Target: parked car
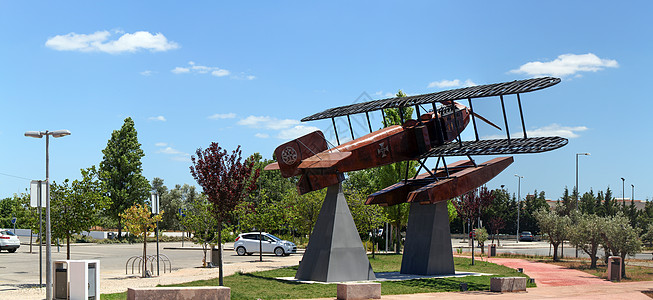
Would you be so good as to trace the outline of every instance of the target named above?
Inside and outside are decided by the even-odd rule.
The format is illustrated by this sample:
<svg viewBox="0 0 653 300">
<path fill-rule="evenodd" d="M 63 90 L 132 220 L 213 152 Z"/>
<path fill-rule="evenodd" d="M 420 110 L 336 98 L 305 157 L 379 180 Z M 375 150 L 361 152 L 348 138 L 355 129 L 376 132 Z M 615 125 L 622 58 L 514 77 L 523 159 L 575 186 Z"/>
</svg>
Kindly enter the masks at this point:
<svg viewBox="0 0 653 300">
<path fill-rule="evenodd" d="M 292 253 L 296 253 L 297 249 L 296 245 L 293 243 L 279 238 L 271 234 L 263 232 L 260 236 L 259 232 L 251 232 L 249 233 L 243 233 L 238 236 L 235 241 L 234 246 L 236 253 L 240 256 L 247 254 L 247 255 L 251 255 L 254 253 L 258 253 L 261 248 L 263 253 L 273 253 L 278 256 L 287 256 Z M 259 241 L 261 236 L 262 236 L 261 244 Z"/>
<path fill-rule="evenodd" d="M 14 253 L 20 246 L 20 242 L 18 236 L 17 236 L 12 232 L 8 230 L 4 230 L 0 229 L 0 251 L 2 250 L 6 250 L 11 253 Z"/>
<path fill-rule="evenodd" d="M 525 231 L 521 233 L 520 232 L 519 239 L 521 241 L 534 241 L 535 239 L 531 232 Z"/>
</svg>

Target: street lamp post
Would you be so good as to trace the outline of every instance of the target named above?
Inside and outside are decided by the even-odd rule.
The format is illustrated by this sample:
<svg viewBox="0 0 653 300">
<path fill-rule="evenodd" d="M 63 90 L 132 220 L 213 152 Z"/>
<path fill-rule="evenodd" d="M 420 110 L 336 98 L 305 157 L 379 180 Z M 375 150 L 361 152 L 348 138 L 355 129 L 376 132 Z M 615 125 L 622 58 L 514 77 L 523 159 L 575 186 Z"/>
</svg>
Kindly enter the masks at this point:
<svg viewBox="0 0 653 300">
<path fill-rule="evenodd" d="M 517 209 L 517 214 L 518 212 L 517 219 L 517 232 L 516 236 L 517 240 L 517 244 L 519 241 L 519 236 L 520 218 L 520 182 L 523 177 L 524 179 L 524 176 L 520 176 L 516 174 L 514 176 L 518 177 L 518 190 Z"/>
<path fill-rule="evenodd" d="M 631 184 L 632 189 L 631 198 L 631 203 L 634 203 L 634 184 Z"/>
<path fill-rule="evenodd" d="M 576 153 L 576 172 L 575 197 L 575 208 L 577 212 L 578 210 L 578 197 L 580 192 L 579 191 L 578 180 L 579 174 L 578 169 L 579 171 L 578 164 L 578 159 L 579 155 L 589 156 L 591 154 L 589 153 Z M 576 245 L 576 253 L 575 257 L 578 258 L 578 248 Z"/>
<path fill-rule="evenodd" d="M 157 192 L 152 190 L 151 195 L 151 210 L 153 215 L 159 215 L 160 212 L 159 207 L 160 207 L 159 196 Z M 157 265 L 157 276 L 160 276 L 159 272 L 160 270 L 159 265 L 160 261 L 159 258 L 159 232 L 158 221 L 156 221 L 155 230 L 156 237 L 156 241 L 157 247 L 156 245 Z M 144 237 L 147 238 L 147 235 Z"/>
<path fill-rule="evenodd" d="M 625 178 L 622 177 L 621 179 L 622 181 L 622 206 L 625 206 Z"/>
<path fill-rule="evenodd" d="M 55 138 L 66 136 L 72 134 L 67 130 L 46 131 L 27 131 L 24 135 L 28 137 L 41 138 L 44 136 L 46 137 L 46 205 L 46 300 L 52 300 L 52 268 L 51 245 L 51 224 L 50 213 L 49 172 L 49 136 L 53 136 Z"/>
</svg>

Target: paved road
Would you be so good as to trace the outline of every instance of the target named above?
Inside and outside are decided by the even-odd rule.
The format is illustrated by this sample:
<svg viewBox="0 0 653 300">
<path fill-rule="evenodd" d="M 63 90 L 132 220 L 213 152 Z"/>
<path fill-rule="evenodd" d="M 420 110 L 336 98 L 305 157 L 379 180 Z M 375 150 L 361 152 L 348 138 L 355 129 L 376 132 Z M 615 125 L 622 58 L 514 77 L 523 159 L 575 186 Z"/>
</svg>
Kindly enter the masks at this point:
<svg viewBox="0 0 653 300">
<path fill-rule="evenodd" d="M 103 277 L 116 276 L 125 276 L 125 265 L 128 259 L 133 256 L 142 255 L 143 244 L 76 244 L 71 247 L 71 260 L 84 260 L 89 259 L 100 260 L 100 270 Z M 29 254 L 29 245 L 22 245 L 16 253 L 0 252 L 0 292 L 4 289 L 12 289 L 18 286 L 30 286 L 39 284 L 38 246 L 33 246 L 33 253 Z M 185 248 L 181 248 L 181 241 L 171 243 L 160 243 L 159 248 L 160 253 L 168 256 L 172 262 L 172 270 L 193 267 L 198 267 L 202 265 L 203 251 L 189 242 L 185 242 Z M 234 251 L 226 250 L 224 255 L 225 264 L 234 264 L 258 260 L 258 255 L 248 256 L 237 256 Z M 53 261 L 66 259 L 66 247 L 61 247 L 59 253 L 56 246 L 52 248 Z M 156 243 L 148 243 L 147 254 L 156 254 Z M 45 285 L 45 246 L 43 252 L 43 282 Z M 273 259 L 274 255 L 264 254 L 262 259 L 267 260 Z M 232 244 L 227 244 L 227 249 L 232 249 Z M 128 267 L 128 274 L 131 275 L 131 267 Z M 210 262 L 210 250 L 207 255 Z M 164 272 L 161 264 L 160 272 Z"/>
</svg>

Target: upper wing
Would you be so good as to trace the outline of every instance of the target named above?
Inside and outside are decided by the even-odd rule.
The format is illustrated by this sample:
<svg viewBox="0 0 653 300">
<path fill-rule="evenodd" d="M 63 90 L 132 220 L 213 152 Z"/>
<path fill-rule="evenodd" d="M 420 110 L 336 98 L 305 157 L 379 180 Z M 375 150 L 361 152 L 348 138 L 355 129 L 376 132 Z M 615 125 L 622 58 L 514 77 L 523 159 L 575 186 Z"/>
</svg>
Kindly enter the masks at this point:
<svg viewBox="0 0 653 300">
<path fill-rule="evenodd" d="M 569 141 L 565 138 L 559 137 L 553 137 L 520 138 L 506 139 L 485 140 L 475 141 L 464 141 L 460 143 L 454 141 L 440 146 L 436 146 L 426 153 L 419 158 L 429 157 L 446 156 L 486 155 L 524 154 L 527 153 L 537 153 L 549 151 L 565 146 Z"/>
<path fill-rule="evenodd" d="M 554 85 L 562 81 L 558 78 L 550 77 L 537 78 L 485 85 L 475 86 L 438 92 L 434 93 L 405 97 L 391 98 L 360 103 L 328 109 L 310 116 L 303 118 L 302 122 L 336 117 L 390 108 L 405 107 L 420 104 L 486 97 L 524 93 L 543 89 Z"/>
</svg>

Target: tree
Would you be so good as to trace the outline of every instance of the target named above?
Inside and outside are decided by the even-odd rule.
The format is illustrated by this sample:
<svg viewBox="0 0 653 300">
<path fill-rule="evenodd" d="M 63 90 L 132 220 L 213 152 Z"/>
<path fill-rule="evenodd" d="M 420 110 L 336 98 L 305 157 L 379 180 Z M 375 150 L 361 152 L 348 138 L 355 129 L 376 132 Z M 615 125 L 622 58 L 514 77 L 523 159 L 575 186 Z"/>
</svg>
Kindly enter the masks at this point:
<svg viewBox="0 0 653 300">
<path fill-rule="evenodd" d="M 399 162 L 379 167 L 375 174 L 378 178 L 378 185 L 376 190 L 382 189 L 398 182 L 406 178 L 410 178 L 417 174 L 416 168 L 417 162 L 413 161 L 406 161 L 404 162 Z M 395 250 L 396 254 L 401 252 L 401 231 L 407 224 L 410 206 L 407 202 L 385 208 L 388 221 L 395 229 L 395 237 L 394 242 L 396 246 Z M 384 126 L 398 125 L 402 125 L 402 117 L 404 121 L 412 118 L 413 111 L 413 107 L 403 107 L 405 108 L 385 109 Z M 395 97 L 407 97 L 403 91 L 399 90 Z"/>
<path fill-rule="evenodd" d="M 375 253 L 374 246 L 376 241 L 378 228 L 387 221 L 387 219 L 383 208 L 377 205 L 366 205 L 365 202 L 367 198 L 366 194 L 357 193 L 355 194 L 351 194 L 347 196 L 347 202 L 349 207 L 355 224 L 360 236 L 365 238 L 369 238 L 372 242 L 372 253 L 374 259 Z"/>
<path fill-rule="evenodd" d="M 574 224 L 569 231 L 569 239 L 572 245 L 576 246 L 583 251 L 588 254 L 591 260 L 591 269 L 595 269 L 597 266 L 598 255 L 597 255 L 599 247 L 603 240 L 602 236 L 606 223 L 605 218 L 592 214 L 574 215 Z"/>
<path fill-rule="evenodd" d="M 118 222 L 118 235 L 121 239 L 122 225 L 122 219 L 120 215 L 124 210 L 138 203 L 141 204 L 149 197 L 150 189 L 150 185 L 146 178 L 142 176 L 142 172 L 141 159 L 144 155 L 137 138 L 137 133 L 134 127 L 134 121 L 129 117 L 124 120 L 124 123 L 120 130 L 114 130 L 103 152 L 103 159 L 100 165 L 100 179 L 105 185 L 108 195 L 111 200 L 110 208 L 105 212 L 113 219 Z"/>
<path fill-rule="evenodd" d="M 534 215 L 538 222 L 541 231 L 547 235 L 549 240 L 554 248 L 554 253 L 553 260 L 558 262 L 558 247 L 567 237 L 569 228 L 571 224 L 571 219 L 565 215 L 560 215 L 557 213 L 544 208 L 539 209 L 541 210 L 536 211 Z"/>
<path fill-rule="evenodd" d="M 326 189 L 315 191 L 300 196 L 296 192 L 289 195 L 288 201 L 291 208 L 292 214 L 291 212 L 292 217 L 290 221 L 293 228 L 297 229 L 303 236 L 310 236 L 310 235 L 315 224 L 324 200 L 326 196 Z"/>
<path fill-rule="evenodd" d="M 236 206 L 245 196 L 256 188 L 256 181 L 259 175 L 259 169 L 252 173 L 254 163 L 252 159 L 245 163 L 241 163 L 241 151 L 239 146 L 230 155 L 215 142 L 212 142 L 209 147 L 204 150 L 198 148 L 195 155 L 191 156 L 192 166 L 190 166 L 190 172 L 194 178 L 202 188 L 209 202 L 213 203 L 213 210 L 217 223 L 218 241 L 222 241 L 222 225 L 224 220 L 229 216 Z M 219 269 L 219 285 L 223 286 L 222 249 L 222 243 L 218 243 L 218 250 L 220 254 L 218 259 Z"/>
<path fill-rule="evenodd" d="M 147 270 L 147 238 L 151 232 L 153 232 L 156 227 L 156 222 L 161 221 L 164 211 L 160 211 L 159 215 L 152 215 L 149 207 L 139 204 L 137 204 L 125 210 L 120 216 L 124 221 L 125 229 L 133 235 L 139 238 L 143 238 L 143 270 L 142 277 L 148 277 Z"/>
<path fill-rule="evenodd" d="M 92 227 L 98 224 L 100 213 L 109 206 L 110 200 L 105 195 L 105 191 L 98 177 L 96 169 L 94 165 L 93 167 L 81 170 L 82 179 L 72 181 L 72 183 L 67 179 L 61 184 L 52 183 L 51 188 L 51 196 L 52 236 L 55 238 L 61 238 L 66 240 L 67 248 L 67 259 L 70 259 L 70 239 L 73 234 L 80 234 L 85 231 L 90 231 Z"/>
<path fill-rule="evenodd" d="M 625 265 L 625 259 L 627 255 L 634 255 L 641 251 L 642 243 L 639 236 L 640 230 L 631 226 L 627 217 L 625 217 L 622 213 L 618 213 L 614 216 L 608 217 L 602 231 L 603 245 L 613 255 L 620 256 L 623 264 Z M 626 276 L 625 267 L 622 270 L 622 276 Z"/>
<path fill-rule="evenodd" d="M 473 228 L 477 220 L 485 209 L 490 206 L 494 199 L 494 194 L 485 187 L 482 187 L 465 194 L 455 199 L 453 203 L 456 208 L 459 215 L 470 222 Z"/>
<path fill-rule="evenodd" d="M 487 242 L 488 237 L 488 233 L 486 229 L 484 228 L 476 228 L 475 231 L 476 237 L 475 237 L 478 242 L 479 246 L 481 249 L 481 254 L 484 254 L 484 244 L 486 240 Z"/>
<path fill-rule="evenodd" d="M 183 214 L 177 214 L 177 216 L 186 231 L 192 233 L 193 242 L 202 246 L 203 254 L 202 266 L 206 267 L 207 263 L 206 258 L 209 247 L 212 244 L 218 243 L 216 238 L 217 222 L 216 218 L 214 217 L 213 206 L 205 197 L 197 197 L 187 201 L 186 208 Z"/>
</svg>

